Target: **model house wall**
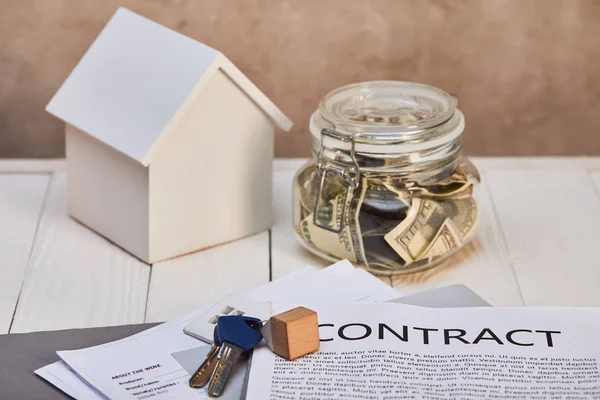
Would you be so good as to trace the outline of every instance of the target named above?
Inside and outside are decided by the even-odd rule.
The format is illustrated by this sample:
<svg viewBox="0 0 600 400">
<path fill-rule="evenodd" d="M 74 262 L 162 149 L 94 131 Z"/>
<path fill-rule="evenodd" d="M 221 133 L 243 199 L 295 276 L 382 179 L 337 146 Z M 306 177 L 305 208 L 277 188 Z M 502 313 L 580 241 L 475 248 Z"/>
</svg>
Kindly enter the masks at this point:
<svg viewBox="0 0 600 400">
<path fill-rule="evenodd" d="M 68 181 L 68 209 L 71 216 L 94 230 L 142 260 L 148 260 L 149 190 L 149 170 L 144 166 L 69 124 L 66 124 L 66 137 Z"/>
<path fill-rule="evenodd" d="M 271 194 L 273 139 L 274 128 L 271 119 L 220 70 L 211 77 L 193 101 L 190 111 L 186 113 L 153 158 L 149 167 L 150 175 L 150 260 L 160 260 L 176 254 L 182 254 L 268 229 L 271 224 Z"/>
</svg>

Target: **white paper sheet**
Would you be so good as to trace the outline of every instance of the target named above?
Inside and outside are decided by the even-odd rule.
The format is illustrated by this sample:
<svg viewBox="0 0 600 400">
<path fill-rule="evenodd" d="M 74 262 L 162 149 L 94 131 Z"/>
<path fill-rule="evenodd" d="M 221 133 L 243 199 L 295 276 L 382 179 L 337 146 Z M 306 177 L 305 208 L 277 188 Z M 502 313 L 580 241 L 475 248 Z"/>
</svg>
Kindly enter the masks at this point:
<svg viewBox="0 0 600 400">
<path fill-rule="evenodd" d="M 65 371 L 64 364 L 56 363 L 35 372 L 57 386 L 61 384 L 80 394 L 69 394 L 78 399 L 97 399 L 102 397 L 95 393 L 79 393 L 78 388 L 83 392 L 81 379 L 79 385 L 75 383 L 80 377 L 104 396 L 113 399 L 141 399 L 150 396 L 154 398 L 192 398 L 197 399 L 208 398 L 203 390 L 190 389 L 187 384 L 189 375 L 170 354 L 197 347 L 199 342 L 183 333 L 183 328 L 207 309 L 203 308 L 174 321 L 168 322 L 132 336 L 111 343 L 80 350 L 58 352 L 59 355 L 78 375 Z M 304 303 L 310 301 L 353 301 L 360 300 L 385 301 L 399 296 L 397 292 L 372 276 L 368 279 L 345 260 L 321 271 L 310 268 L 298 271 L 257 289 L 251 290 L 243 295 L 259 301 L 293 302 Z"/>
<path fill-rule="evenodd" d="M 248 399 L 382 399 L 428 398 L 432 399 L 527 398 L 543 399 L 548 398 L 600 398 L 600 308 L 424 308 L 391 303 L 381 304 L 353 304 L 306 305 L 319 313 L 321 348 L 317 353 L 292 361 L 276 356 L 263 345 L 254 350 L 247 392 Z"/>
<path fill-rule="evenodd" d="M 49 382 L 73 398 L 81 400 L 103 400 L 106 398 L 98 393 L 83 381 L 77 377 L 75 373 L 70 370 L 66 363 L 60 361 L 36 370 L 35 373 Z"/>
<path fill-rule="evenodd" d="M 96 391 L 74 373 L 64 361 L 59 361 L 43 367 L 35 371 L 36 374 L 45 379 L 77 400 L 99 400 L 107 398 Z M 190 338 L 178 329 L 178 325 L 184 326 L 202 314 L 209 307 L 207 306 L 186 315 L 175 320 L 168 322 L 131 336 L 125 339 L 131 339 L 154 333 L 169 324 L 168 335 L 161 334 L 159 340 L 168 340 L 172 337 L 176 342 L 182 338 L 187 342 Z M 278 292 L 277 288 L 284 285 L 289 282 L 296 282 L 300 283 L 307 282 L 308 278 L 320 272 L 316 268 L 307 267 L 289 274 L 277 280 L 250 291 L 248 295 L 256 292 L 260 294 L 262 290 L 265 295 L 270 297 L 275 296 Z M 194 340 L 196 347 L 199 341 Z"/>
<path fill-rule="evenodd" d="M 107 398 L 97 392 L 75 374 L 64 361 L 59 361 L 43 367 L 35 371 L 36 374 L 45 379 L 72 397 L 78 400 L 101 400 Z M 159 331 L 163 332 L 157 338 L 158 341 L 168 341 L 172 339 L 177 343 L 181 338 L 185 343 L 193 343 L 196 347 L 199 342 L 184 335 L 182 331 L 183 327 L 200 315 L 209 307 L 207 306 L 193 312 L 177 319 L 155 327 L 131 336 L 125 339 L 133 339 L 140 336 L 153 335 Z M 288 282 L 296 281 L 301 283 L 306 281 L 312 275 L 317 274 L 318 270 L 314 268 L 307 267 L 289 274 L 281 279 L 277 280 L 251 291 L 260 293 L 261 288 L 266 295 L 277 294 L 276 288 Z M 177 328 L 181 325 L 181 330 Z M 166 331 L 163 328 L 168 327 Z M 187 348 L 186 344 L 182 346 Z"/>
</svg>

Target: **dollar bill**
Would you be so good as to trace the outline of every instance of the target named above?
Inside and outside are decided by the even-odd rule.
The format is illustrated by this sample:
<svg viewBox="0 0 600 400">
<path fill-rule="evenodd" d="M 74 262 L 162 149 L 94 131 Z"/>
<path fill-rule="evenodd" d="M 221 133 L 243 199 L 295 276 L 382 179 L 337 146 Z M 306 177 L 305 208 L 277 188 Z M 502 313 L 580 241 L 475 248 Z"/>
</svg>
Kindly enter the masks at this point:
<svg viewBox="0 0 600 400">
<path fill-rule="evenodd" d="M 437 200 L 448 199 L 455 199 L 472 197 L 474 190 L 474 181 L 458 171 L 448 177 L 433 184 L 424 186 L 415 186 L 409 189 L 412 192 L 413 196 L 432 198 Z"/>
<path fill-rule="evenodd" d="M 367 192 L 367 179 L 363 178 L 356 192 L 358 192 L 358 196 L 353 197 L 350 203 L 350 209 L 347 215 L 348 220 L 347 223 L 352 237 L 355 254 L 358 263 L 363 265 L 368 266 L 363 243 L 363 238 L 359 221 L 359 214 Z"/>
<path fill-rule="evenodd" d="M 388 194 L 395 193 L 397 198 L 409 199 L 413 197 L 440 199 L 455 199 L 472 197 L 474 190 L 474 180 L 461 171 L 455 171 L 449 176 L 430 184 L 424 185 L 414 181 L 408 181 L 404 178 L 396 178 L 384 177 L 371 179 L 369 183 L 371 187 L 379 186 L 388 192 Z"/>
<path fill-rule="evenodd" d="M 337 194 L 335 198 L 324 203 L 301 221 L 299 233 L 308 244 L 334 257 L 341 259 L 347 259 L 352 262 L 365 265 L 366 261 L 360 228 L 358 221 L 358 215 L 366 190 L 366 185 L 362 184 L 356 189 L 354 189 L 348 201 L 346 191 Z M 315 218 L 320 225 L 330 227 L 334 229 L 342 227 L 339 233 L 324 229 L 315 224 Z"/>
<path fill-rule="evenodd" d="M 399 270 L 403 268 L 405 264 L 396 260 L 394 260 L 376 252 L 369 251 L 368 249 L 365 249 L 366 253 L 366 257 L 370 268 L 379 269 L 383 271 L 391 269 L 395 269 Z"/>
<path fill-rule="evenodd" d="M 397 226 L 384 236 L 385 241 L 404 259 L 406 266 L 418 260 L 420 256 L 438 232 L 444 222 L 445 218 L 444 210 L 437 201 L 429 199 L 413 198 L 412 206 L 408 213 L 406 218 Z"/>
<path fill-rule="evenodd" d="M 447 218 L 429 245 L 419 257 L 420 260 L 426 260 L 427 264 L 438 258 L 451 253 L 458 249 L 461 245 L 463 241 L 460 234 L 450 219 Z"/>
<path fill-rule="evenodd" d="M 394 182 L 384 178 L 369 178 L 367 181 L 367 190 L 366 197 L 373 199 L 380 198 L 387 201 L 394 199 L 402 201 L 408 204 L 412 197 L 412 193 Z"/>
<path fill-rule="evenodd" d="M 308 214 L 314 211 L 319 182 L 317 175 L 317 169 L 316 165 L 312 165 L 299 173 L 295 180 L 296 189 L 298 192 L 298 198 L 302 211 Z"/>
<path fill-rule="evenodd" d="M 316 203 L 319 192 L 319 186 L 321 182 L 319 173 L 318 173 L 316 164 L 309 166 L 301 171 L 295 178 L 294 190 L 296 191 L 295 196 L 299 201 L 296 205 L 299 216 L 298 220 L 302 221 L 309 215 L 315 212 Z M 320 195 L 321 205 L 326 204 L 330 201 L 334 201 L 338 193 L 345 192 L 345 187 L 340 175 L 334 175 L 328 176 L 323 187 Z"/>
<path fill-rule="evenodd" d="M 385 240 L 408 265 L 421 260 L 448 253 L 459 247 L 473 234 L 477 221 L 477 202 L 472 198 L 453 200 L 436 201 L 431 199 L 414 198 L 412 206 L 405 220 L 384 236 Z M 445 251 L 442 250 L 451 244 L 453 246 Z"/>
<path fill-rule="evenodd" d="M 478 218 L 478 206 L 476 200 L 472 197 L 467 197 L 465 198 L 439 201 L 439 203 L 444 210 L 444 212 L 449 218 L 458 231 L 463 242 L 469 239 L 472 235 L 474 233 Z"/>
</svg>

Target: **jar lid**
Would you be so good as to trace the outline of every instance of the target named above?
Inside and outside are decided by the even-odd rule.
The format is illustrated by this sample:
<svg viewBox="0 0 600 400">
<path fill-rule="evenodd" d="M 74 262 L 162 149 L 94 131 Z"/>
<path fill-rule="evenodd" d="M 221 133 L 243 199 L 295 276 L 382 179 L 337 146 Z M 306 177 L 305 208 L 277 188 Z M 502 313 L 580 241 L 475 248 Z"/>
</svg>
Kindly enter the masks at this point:
<svg viewBox="0 0 600 400">
<path fill-rule="evenodd" d="M 418 146 L 424 148 L 432 146 L 430 140 L 437 141 L 444 139 L 448 141 L 459 136 L 464 127 L 464 119 L 456 107 L 456 98 L 437 88 L 423 84 L 399 81 L 372 81 L 352 84 L 336 89 L 326 95 L 311 118 L 310 130 L 315 137 L 320 138 L 322 129 L 326 128 L 333 129 L 339 134 L 353 137 L 359 151 L 360 144 L 369 145 L 401 145 L 395 151 L 412 151 L 404 145 L 427 141 L 430 144 Z"/>
</svg>

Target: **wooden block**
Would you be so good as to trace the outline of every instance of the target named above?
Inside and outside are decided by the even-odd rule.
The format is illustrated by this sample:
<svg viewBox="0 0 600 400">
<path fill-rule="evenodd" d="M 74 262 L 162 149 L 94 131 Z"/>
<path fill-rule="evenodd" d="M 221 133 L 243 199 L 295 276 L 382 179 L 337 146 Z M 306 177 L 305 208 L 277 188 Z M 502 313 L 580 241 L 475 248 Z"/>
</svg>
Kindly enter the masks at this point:
<svg viewBox="0 0 600 400">
<path fill-rule="evenodd" d="M 317 313 L 304 307 L 297 307 L 293 309 L 270 318 L 271 331 L 273 347 L 273 352 L 280 356 L 289 360 L 293 360 L 318 350 L 320 344 L 319 337 Z"/>
</svg>

